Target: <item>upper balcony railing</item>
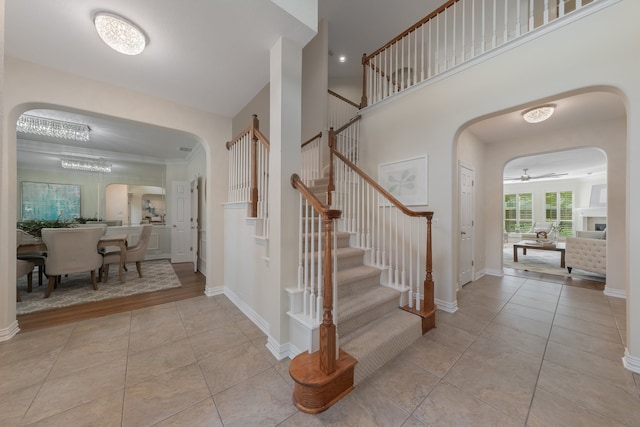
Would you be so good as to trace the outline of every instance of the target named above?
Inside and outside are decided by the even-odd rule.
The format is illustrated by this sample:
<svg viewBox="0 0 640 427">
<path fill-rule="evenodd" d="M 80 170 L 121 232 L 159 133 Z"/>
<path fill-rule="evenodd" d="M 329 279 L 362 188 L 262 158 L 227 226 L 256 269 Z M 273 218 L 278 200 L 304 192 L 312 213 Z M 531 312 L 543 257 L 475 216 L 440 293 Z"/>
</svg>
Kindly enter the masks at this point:
<svg viewBox="0 0 640 427">
<path fill-rule="evenodd" d="M 601 0 L 450 0 L 376 51 L 369 55 L 363 55 L 363 93 L 360 107 L 371 105 L 435 76 L 552 22 L 564 17 Z"/>
</svg>

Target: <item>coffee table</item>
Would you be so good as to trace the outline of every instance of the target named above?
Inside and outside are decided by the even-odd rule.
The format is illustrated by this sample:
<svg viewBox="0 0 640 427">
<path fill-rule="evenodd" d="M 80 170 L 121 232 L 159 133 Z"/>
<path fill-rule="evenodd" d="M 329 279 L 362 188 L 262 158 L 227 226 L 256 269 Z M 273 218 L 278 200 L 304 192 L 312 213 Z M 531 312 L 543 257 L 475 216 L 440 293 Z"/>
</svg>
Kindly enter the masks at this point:
<svg viewBox="0 0 640 427">
<path fill-rule="evenodd" d="M 556 243 L 552 245 L 544 245 L 535 241 L 525 241 L 527 240 L 518 242 L 513 245 L 514 255 L 514 262 L 518 262 L 518 248 L 522 248 L 522 254 L 526 256 L 527 249 L 533 250 L 556 251 L 561 253 L 560 264 L 561 268 L 565 268 L 565 243 Z"/>
</svg>

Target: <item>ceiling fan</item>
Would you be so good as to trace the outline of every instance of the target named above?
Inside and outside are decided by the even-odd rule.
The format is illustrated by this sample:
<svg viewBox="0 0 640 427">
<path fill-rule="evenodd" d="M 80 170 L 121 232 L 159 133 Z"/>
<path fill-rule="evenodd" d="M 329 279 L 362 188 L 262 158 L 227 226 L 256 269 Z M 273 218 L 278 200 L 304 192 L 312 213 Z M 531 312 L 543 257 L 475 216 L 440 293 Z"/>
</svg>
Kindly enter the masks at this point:
<svg viewBox="0 0 640 427">
<path fill-rule="evenodd" d="M 529 168 L 525 168 L 523 169 L 524 173 L 520 177 L 510 178 L 506 178 L 504 179 L 505 181 L 510 180 L 518 180 L 524 182 L 535 179 L 548 178 L 553 178 L 565 175 L 568 175 L 568 173 L 549 173 L 541 175 L 533 176 L 532 176 L 527 173 L 528 169 Z"/>
</svg>

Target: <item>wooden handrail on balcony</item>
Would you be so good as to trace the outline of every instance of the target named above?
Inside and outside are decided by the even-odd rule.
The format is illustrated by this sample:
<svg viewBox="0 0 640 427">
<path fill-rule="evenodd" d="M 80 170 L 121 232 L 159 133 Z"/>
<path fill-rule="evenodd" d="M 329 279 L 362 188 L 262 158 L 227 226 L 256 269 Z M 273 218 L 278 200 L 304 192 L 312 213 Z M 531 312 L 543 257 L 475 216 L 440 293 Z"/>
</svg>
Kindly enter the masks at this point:
<svg viewBox="0 0 640 427">
<path fill-rule="evenodd" d="M 250 125 L 242 131 L 235 137 L 226 143 L 226 149 L 231 150 L 235 144 L 241 142 L 246 135 L 249 134 L 252 142 L 251 144 L 250 161 L 250 209 L 249 216 L 254 218 L 258 216 L 258 200 L 259 196 L 258 185 L 258 172 L 257 145 L 259 141 L 269 152 L 270 146 L 268 139 L 259 131 L 259 121 L 255 113 L 252 117 Z"/>
<path fill-rule="evenodd" d="M 301 144 L 301 148 L 303 148 L 313 142 L 321 138 L 323 133 L 322 134 L 322 131 L 320 132 L 309 139 Z"/>
<path fill-rule="evenodd" d="M 331 95 L 356 108 L 357 108 L 361 107 L 356 103 L 337 93 L 331 90 L 328 90 L 328 93 Z"/>
</svg>

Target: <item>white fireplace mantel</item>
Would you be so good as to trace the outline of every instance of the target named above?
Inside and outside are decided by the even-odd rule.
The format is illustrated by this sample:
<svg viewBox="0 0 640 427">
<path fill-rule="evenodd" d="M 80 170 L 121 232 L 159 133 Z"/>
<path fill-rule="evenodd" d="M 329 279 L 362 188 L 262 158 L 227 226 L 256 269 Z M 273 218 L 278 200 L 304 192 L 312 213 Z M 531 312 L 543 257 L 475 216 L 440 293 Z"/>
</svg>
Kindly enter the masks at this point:
<svg viewBox="0 0 640 427">
<path fill-rule="evenodd" d="M 575 213 L 579 216 L 584 217 L 607 217 L 607 207 L 596 207 L 592 208 L 578 208 L 574 209 Z"/>
</svg>

